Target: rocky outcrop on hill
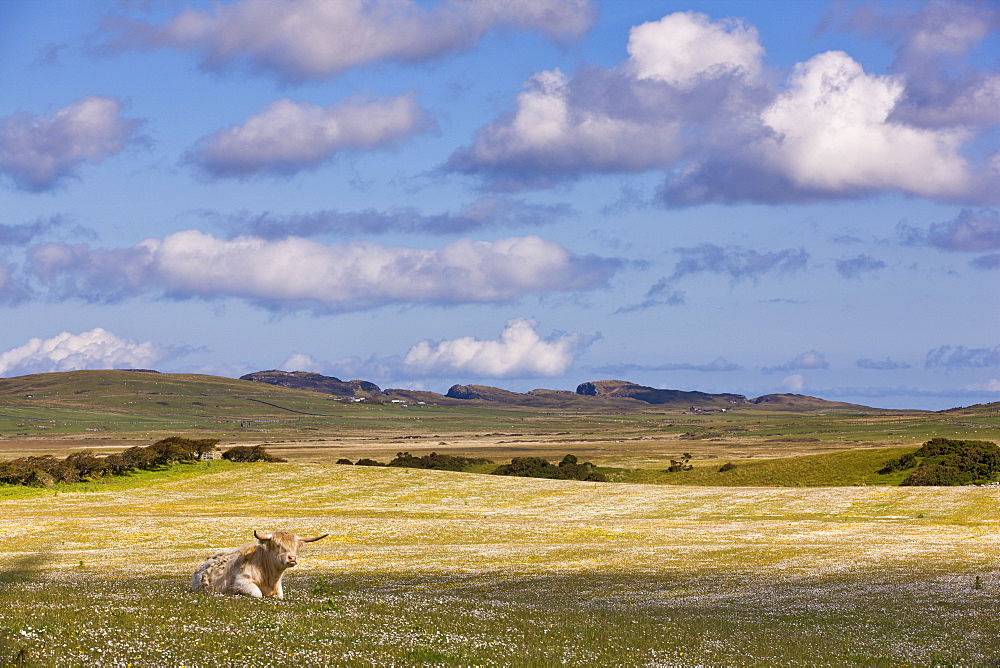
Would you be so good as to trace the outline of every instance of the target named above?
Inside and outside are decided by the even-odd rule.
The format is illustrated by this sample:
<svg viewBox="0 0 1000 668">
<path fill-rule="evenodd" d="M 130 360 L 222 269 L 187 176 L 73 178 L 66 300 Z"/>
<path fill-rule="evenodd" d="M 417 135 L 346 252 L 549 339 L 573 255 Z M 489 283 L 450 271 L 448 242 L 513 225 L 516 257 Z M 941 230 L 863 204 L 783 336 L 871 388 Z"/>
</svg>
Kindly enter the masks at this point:
<svg viewBox="0 0 1000 668">
<path fill-rule="evenodd" d="M 850 403 L 830 401 L 810 396 L 795 394 L 768 394 L 756 398 L 750 401 L 755 406 L 772 410 L 804 410 L 827 409 L 846 409 L 864 411 L 872 411 L 869 407 Z"/>
<path fill-rule="evenodd" d="M 461 405 L 466 402 L 484 402 L 542 409 L 582 410 L 641 410 L 645 406 L 662 406 L 696 412 L 740 409 L 805 411 L 812 410 L 872 410 L 867 407 L 794 394 L 772 394 L 750 399 L 743 395 L 726 393 L 720 394 L 655 388 L 621 380 L 603 380 L 580 383 L 575 392 L 557 390 L 537 389 L 523 393 L 482 385 L 453 385 L 445 395 L 427 391 L 396 389 L 383 390 L 373 383 L 361 380 L 344 381 L 338 378 L 310 372 L 270 370 L 245 374 L 241 379 L 296 389 L 323 393 L 339 397 L 360 399 L 380 403 L 399 403 L 447 406 Z"/>
<path fill-rule="evenodd" d="M 515 404 L 522 403 L 525 397 L 523 394 L 488 386 L 474 385 L 454 385 L 448 391 L 445 396 L 449 398 L 468 400 L 480 400 L 494 402 Z"/>
<path fill-rule="evenodd" d="M 256 372 L 244 375 L 240 379 L 297 389 L 329 394 L 342 397 L 374 397 L 382 394 L 381 389 L 375 384 L 367 381 L 357 380 L 343 381 L 338 378 L 310 372 L 298 371 L 291 372 L 276 370 L 269 370 Z"/>
<path fill-rule="evenodd" d="M 749 403 L 747 397 L 737 394 L 712 394 L 694 391 L 659 389 L 619 380 L 604 380 L 581 383 L 576 390 L 579 395 L 609 398 L 629 398 L 655 405 L 673 405 L 681 407 L 687 406 L 698 408 L 731 408 Z"/>
<path fill-rule="evenodd" d="M 532 390 L 526 393 L 519 393 L 489 386 L 473 385 L 453 385 L 445 396 L 450 400 L 479 401 L 537 408 L 572 410 L 589 410 L 602 409 L 625 410 L 643 405 L 630 399 L 593 397 L 586 397 L 570 391 L 539 389 Z"/>
</svg>

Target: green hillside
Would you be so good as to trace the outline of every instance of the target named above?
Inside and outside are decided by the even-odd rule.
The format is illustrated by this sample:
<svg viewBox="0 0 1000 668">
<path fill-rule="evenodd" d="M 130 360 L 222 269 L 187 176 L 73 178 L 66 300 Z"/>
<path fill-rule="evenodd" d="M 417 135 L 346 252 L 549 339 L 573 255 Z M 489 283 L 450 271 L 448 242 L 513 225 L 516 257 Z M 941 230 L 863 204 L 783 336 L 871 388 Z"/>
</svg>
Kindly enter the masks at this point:
<svg viewBox="0 0 1000 668">
<path fill-rule="evenodd" d="M 694 462 L 692 470 L 668 473 L 661 469 L 646 469 L 608 473 L 609 480 L 625 482 L 707 486 L 759 487 L 773 486 L 792 487 L 879 485 L 898 485 L 906 475 L 903 471 L 887 475 L 877 473 L 888 460 L 913 452 L 913 447 L 850 450 L 839 452 L 760 460 L 717 461 L 709 463 Z M 719 468 L 728 463 L 736 464 L 734 469 L 720 472 Z"/>
<path fill-rule="evenodd" d="M 125 435 L 204 430 L 234 432 L 259 425 L 335 413 L 339 406 L 327 398 L 313 393 L 206 375 L 157 373 L 130 371 L 74 371 L 62 373 L 40 374 L 0 380 L 0 434 L 30 436 L 107 432 Z"/>
<path fill-rule="evenodd" d="M 557 461 L 569 452 L 602 466 L 654 469 L 688 451 L 696 462 L 742 462 L 733 479 L 738 485 L 755 460 L 884 447 L 916 447 L 934 437 L 1000 440 L 1000 412 L 987 409 L 934 412 L 921 411 L 837 410 L 805 402 L 795 411 L 784 402 L 779 410 L 690 411 L 686 408 L 653 405 L 633 400 L 580 396 L 572 411 L 550 405 L 547 393 L 538 393 L 538 406 L 452 399 L 436 405 L 433 393 L 391 393 L 372 401 L 356 402 L 351 398 L 225 377 L 118 370 L 52 373 L 0 379 L 0 450 L 11 453 L 29 450 L 56 454 L 91 445 L 108 448 L 148 443 L 171 435 L 236 442 L 284 442 L 282 457 L 390 459 L 403 449 L 421 457 L 431 451 L 499 460 L 524 455 L 544 456 Z M 702 484 L 717 484 L 717 477 L 706 473 Z M 585 401 L 597 402 L 593 408 L 585 408 Z"/>
</svg>

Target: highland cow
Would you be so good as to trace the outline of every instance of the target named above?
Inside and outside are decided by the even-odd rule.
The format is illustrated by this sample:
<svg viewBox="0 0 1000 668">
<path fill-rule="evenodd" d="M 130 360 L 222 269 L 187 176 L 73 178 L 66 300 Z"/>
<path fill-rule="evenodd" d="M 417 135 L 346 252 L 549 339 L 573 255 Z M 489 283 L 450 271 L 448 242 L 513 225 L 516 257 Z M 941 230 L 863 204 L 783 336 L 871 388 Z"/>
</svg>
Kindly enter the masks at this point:
<svg viewBox="0 0 1000 668">
<path fill-rule="evenodd" d="M 275 531 L 266 535 L 253 531 L 257 541 L 219 552 L 209 557 L 193 575 L 192 586 L 197 591 L 207 591 L 233 595 L 242 595 L 258 598 L 265 597 L 283 599 L 281 580 L 285 570 L 297 564 L 297 551 L 305 544 L 325 538 L 328 534 L 310 538 L 303 538 L 286 531 Z"/>
</svg>

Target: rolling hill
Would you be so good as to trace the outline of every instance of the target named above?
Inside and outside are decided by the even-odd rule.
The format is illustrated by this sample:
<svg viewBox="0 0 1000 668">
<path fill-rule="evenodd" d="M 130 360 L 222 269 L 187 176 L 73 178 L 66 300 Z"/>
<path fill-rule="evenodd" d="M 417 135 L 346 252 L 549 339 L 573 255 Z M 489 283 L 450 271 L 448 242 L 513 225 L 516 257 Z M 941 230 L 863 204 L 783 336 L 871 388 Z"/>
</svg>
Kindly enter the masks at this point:
<svg viewBox="0 0 1000 668">
<path fill-rule="evenodd" d="M 315 447 L 349 453 L 351 457 L 388 456 L 408 448 L 434 448 L 454 454 L 504 458 L 514 453 L 563 457 L 568 452 L 595 459 L 664 459 L 689 451 L 708 458 L 778 456 L 854 448 L 915 446 L 931 437 L 993 439 L 1000 422 L 996 404 L 942 412 L 881 410 L 798 395 L 769 395 L 751 400 L 731 393 L 718 395 L 651 388 L 623 381 L 596 381 L 582 384 L 579 392 L 539 389 L 523 393 L 477 385 L 455 385 L 448 394 L 404 389 L 382 389 L 362 381 L 346 381 L 314 374 L 271 371 L 237 379 L 207 375 L 97 370 L 39 374 L 0 379 L 0 452 L 65 453 L 80 448 L 123 448 L 173 435 L 195 438 L 219 438 L 225 443 L 298 443 L 298 456 L 315 458 Z"/>
<path fill-rule="evenodd" d="M 740 409 L 792 410 L 799 411 L 844 409 L 869 411 L 876 410 L 868 407 L 794 394 L 775 394 L 749 399 L 745 395 L 731 393 L 713 394 L 701 392 L 654 388 L 620 380 L 603 380 L 580 383 L 575 392 L 544 389 L 537 389 L 524 393 L 483 385 L 454 385 L 443 395 L 435 392 L 398 389 L 382 389 L 373 383 L 359 380 L 346 381 L 316 373 L 269 370 L 244 375 L 240 379 L 295 389 L 378 402 L 395 400 L 444 406 L 487 404 L 568 410 L 610 408 L 623 410 L 647 408 L 653 406 L 701 412 Z"/>
</svg>

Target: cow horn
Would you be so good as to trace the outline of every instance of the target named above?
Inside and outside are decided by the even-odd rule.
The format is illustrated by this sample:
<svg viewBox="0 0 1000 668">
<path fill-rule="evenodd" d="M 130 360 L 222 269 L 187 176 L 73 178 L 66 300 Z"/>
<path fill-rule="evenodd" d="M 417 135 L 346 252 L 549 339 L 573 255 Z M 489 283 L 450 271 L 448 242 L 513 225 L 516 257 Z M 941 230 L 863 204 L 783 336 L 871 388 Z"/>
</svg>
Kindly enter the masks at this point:
<svg viewBox="0 0 1000 668">
<path fill-rule="evenodd" d="M 259 534 L 255 529 L 254 532 L 254 537 L 259 540 L 266 541 L 271 539 L 274 533 L 262 534 L 264 535 Z"/>
<path fill-rule="evenodd" d="M 311 538 L 303 539 L 303 543 L 313 542 L 317 541 L 328 536 L 330 534 L 324 534 L 319 536 Z"/>
</svg>

